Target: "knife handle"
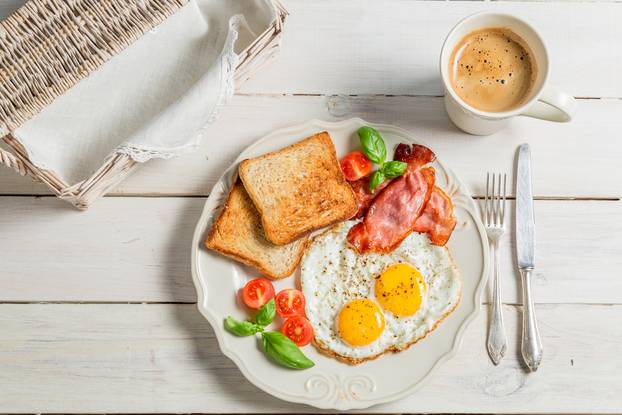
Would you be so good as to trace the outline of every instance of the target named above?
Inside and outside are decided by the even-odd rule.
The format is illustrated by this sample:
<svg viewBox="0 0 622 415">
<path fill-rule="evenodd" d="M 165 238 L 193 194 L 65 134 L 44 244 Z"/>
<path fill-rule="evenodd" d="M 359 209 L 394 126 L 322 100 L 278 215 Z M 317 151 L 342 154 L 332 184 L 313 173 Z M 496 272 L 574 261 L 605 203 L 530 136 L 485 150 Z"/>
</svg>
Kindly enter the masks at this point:
<svg viewBox="0 0 622 415">
<path fill-rule="evenodd" d="M 533 269 L 520 269 L 522 282 L 523 314 L 522 339 L 521 348 L 522 355 L 525 362 L 531 371 L 537 370 L 542 358 L 542 346 L 536 318 L 535 311 L 531 295 L 531 277 Z"/>
</svg>

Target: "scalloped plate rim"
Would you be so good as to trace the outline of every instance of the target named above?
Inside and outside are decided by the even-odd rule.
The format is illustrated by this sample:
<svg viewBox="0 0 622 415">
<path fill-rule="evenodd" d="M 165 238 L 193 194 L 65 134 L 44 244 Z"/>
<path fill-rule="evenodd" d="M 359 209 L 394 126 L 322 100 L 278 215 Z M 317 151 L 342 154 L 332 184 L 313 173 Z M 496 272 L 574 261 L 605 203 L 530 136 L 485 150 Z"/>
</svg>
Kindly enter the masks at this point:
<svg viewBox="0 0 622 415">
<path fill-rule="evenodd" d="M 462 341 L 465 330 L 473 321 L 481 310 L 481 295 L 486 284 L 488 272 L 488 242 L 478 209 L 467 186 L 451 170 L 444 166 L 442 162 L 436 160 L 447 175 L 452 175 L 462 193 L 468 196 L 469 204 L 467 211 L 472 218 L 482 242 L 483 264 L 482 274 L 474 292 L 474 309 L 464 320 L 455 333 L 451 349 L 440 357 L 421 378 L 398 392 L 371 400 L 345 401 L 347 405 L 338 405 L 326 404 L 322 401 L 313 401 L 303 396 L 292 395 L 276 389 L 250 372 L 246 365 L 234 351 L 225 345 L 222 336 L 225 331 L 220 329 L 221 324 L 213 314 L 206 302 L 206 294 L 199 276 L 198 263 L 198 254 L 206 227 L 210 219 L 211 213 L 208 209 L 214 189 L 219 186 L 244 157 L 244 154 L 276 136 L 294 133 L 299 130 L 303 130 L 315 124 L 319 129 L 342 128 L 348 124 L 369 125 L 377 129 L 391 130 L 398 134 L 406 137 L 412 142 L 426 144 L 423 140 L 413 138 L 410 132 L 402 128 L 391 125 L 378 123 L 371 123 L 357 117 L 353 117 L 346 120 L 336 121 L 326 121 L 314 118 L 304 123 L 284 127 L 276 130 L 266 135 L 247 146 L 223 173 L 212 188 L 203 208 L 194 232 L 191 250 L 191 269 L 193 282 L 197 293 L 197 306 L 200 312 L 213 328 L 221 352 L 235 363 L 246 379 L 255 386 L 267 393 L 285 401 L 308 405 L 321 409 L 347 410 L 358 409 L 365 409 L 375 405 L 386 403 L 401 399 L 415 392 L 430 376 L 439 366 L 456 355 Z"/>
</svg>

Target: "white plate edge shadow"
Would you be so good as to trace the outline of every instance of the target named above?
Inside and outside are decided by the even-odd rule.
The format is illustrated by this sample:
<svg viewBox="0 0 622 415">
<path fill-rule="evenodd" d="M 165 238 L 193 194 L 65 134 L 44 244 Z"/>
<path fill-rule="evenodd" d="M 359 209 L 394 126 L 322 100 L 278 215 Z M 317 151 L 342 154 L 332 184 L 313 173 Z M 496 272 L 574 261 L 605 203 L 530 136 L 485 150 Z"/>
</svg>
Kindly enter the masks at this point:
<svg viewBox="0 0 622 415">
<path fill-rule="evenodd" d="M 437 368 L 456 354 L 461 344 L 464 332 L 481 310 L 481 296 L 486 283 L 488 271 L 488 241 L 479 211 L 467 187 L 451 170 L 447 168 L 437 159 L 436 163 L 441 166 L 447 181 L 457 184 L 451 193 L 458 191 L 467 198 L 461 197 L 457 204 L 468 213 L 476 227 L 482 245 L 483 261 L 482 271 L 472 299 L 475 308 L 460 324 L 453 341 L 451 350 L 440 356 L 423 377 L 395 393 L 370 400 L 353 399 L 333 401 L 327 400 L 312 400 L 308 397 L 289 394 L 276 389 L 252 373 L 236 352 L 227 347 L 222 337 L 222 321 L 211 313 L 206 304 L 206 292 L 200 277 L 198 262 L 199 251 L 204 246 L 203 241 L 206 229 L 218 209 L 209 208 L 215 198 L 226 196 L 237 166 L 245 158 L 244 154 L 276 136 L 295 133 L 300 130 L 304 130 L 311 126 L 316 126 L 318 131 L 342 128 L 349 124 L 368 125 L 380 130 L 390 130 L 396 134 L 404 137 L 413 142 L 426 145 L 422 140 L 413 138 L 411 133 L 404 129 L 390 125 L 367 122 L 359 118 L 350 119 L 334 122 L 313 119 L 304 123 L 278 129 L 262 137 L 244 149 L 240 155 L 221 176 L 213 187 L 202 211 L 194 232 L 191 250 L 191 272 L 197 295 L 197 305 L 200 312 L 208 321 L 212 327 L 222 353 L 233 361 L 248 381 L 265 392 L 282 400 L 309 405 L 321 409 L 349 410 L 354 409 L 364 409 L 374 405 L 395 401 L 411 394 L 426 381 Z M 224 186 L 221 194 L 217 195 L 214 191 L 219 186 Z M 228 178 L 229 183 L 225 184 Z"/>
</svg>

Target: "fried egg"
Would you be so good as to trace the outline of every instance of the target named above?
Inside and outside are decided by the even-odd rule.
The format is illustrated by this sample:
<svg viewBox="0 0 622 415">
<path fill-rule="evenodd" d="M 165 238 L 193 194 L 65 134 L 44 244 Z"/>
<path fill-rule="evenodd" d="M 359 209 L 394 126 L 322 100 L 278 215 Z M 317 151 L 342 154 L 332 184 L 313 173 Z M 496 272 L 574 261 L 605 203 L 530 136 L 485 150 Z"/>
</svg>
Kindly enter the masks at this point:
<svg viewBox="0 0 622 415">
<path fill-rule="evenodd" d="M 387 254 L 368 253 L 361 255 L 347 246 L 347 233 L 357 221 L 347 221 L 336 225 L 324 233 L 316 236 L 301 261 L 301 286 L 306 299 L 306 314 L 315 331 L 314 343 L 320 350 L 351 363 L 357 363 L 374 358 L 385 352 L 404 350 L 436 328 L 440 321 L 453 311 L 459 303 L 462 290 L 462 280 L 447 248 L 433 245 L 425 234 L 413 232 L 393 251 Z"/>
</svg>

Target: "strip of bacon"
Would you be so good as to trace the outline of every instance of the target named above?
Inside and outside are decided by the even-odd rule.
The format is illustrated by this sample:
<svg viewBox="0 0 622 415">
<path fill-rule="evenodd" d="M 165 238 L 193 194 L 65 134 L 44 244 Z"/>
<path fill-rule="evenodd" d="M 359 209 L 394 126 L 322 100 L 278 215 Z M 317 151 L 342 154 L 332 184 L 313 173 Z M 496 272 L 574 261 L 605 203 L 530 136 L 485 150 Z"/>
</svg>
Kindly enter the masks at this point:
<svg viewBox="0 0 622 415">
<path fill-rule="evenodd" d="M 356 197 L 358 208 L 357 212 L 352 219 L 362 218 L 367 211 L 373 200 L 384 188 L 388 186 L 391 180 L 386 180 L 375 188 L 374 192 L 372 193 L 369 186 L 371 175 L 369 175 L 350 183 L 352 189 Z"/>
<path fill-rule="evenodd" d="M 373 201 L 364 219 L 350 229 L 347 239 L 351 247 L 360 253 L 371 252 L 385 253 L 394 250 L 413 230 L 413 226 L 423 211 L 431 195 L 435 179 L 435 171 L 431 166 L 415 170 L 411 170 L 391 182 Z"/>
<path fill-rule="evenodd" d="M 430 149 L 424 146 L 416 144 L 411 145 L 402 143 L 396 147 L 394 155 L 394 160 L 408 162 L 410 170 L 415 170 L 435 160 L 436 156 Z M 365 214 L 374 199 L 392 180 L 388 179 L 375 188 L 373 194 L 369 189 L 369 184 L 372 174 L 350 183 L 356 197 L 358 206 L 358 211 L 351 219 L 362 218 Z"/>
<path fill-rule="evenodd" d="M 394 154 L 394 160 L 405 162 L 409 164 L 409 169 L 415 170 L 416 169 L 434 161 L 437 158 L 432 150 L 425 146 L 417 144 L 408 145 L 408 144 L 401 143 L 396 148 Z"/>
<path fill-rule="evenodd" d="M 456 225 L 456 219 L 454 215 L 454 208 L 450 197 L 439 188 L 435 186 L 422 214 L 416 221 L 413 230 L 422 233 L 427 233 L 432 243 L 438 246 L 444 246 L 449 239 Z"/>
<path fill-rule="evenodd" d="M 453 212 L 453 205 L 450 197 L 445 194 L 441 189 L 435 186 L 430 198 L 422 214 L 417 220 L 413 229 L 415 232 L 427 233 L 432 243 L 439 246 L 444 246 L 449 239 L 456 224 L 456 219 Z M 434 153 L 428 148 L 424 146 L 416 144 L 409 146 L 406 144 L 399 144 L 395 151 L 394 159 L 410 163 L 408 168 L 416 168 L 431 162 L 436 158 Z"/>
</svg>

